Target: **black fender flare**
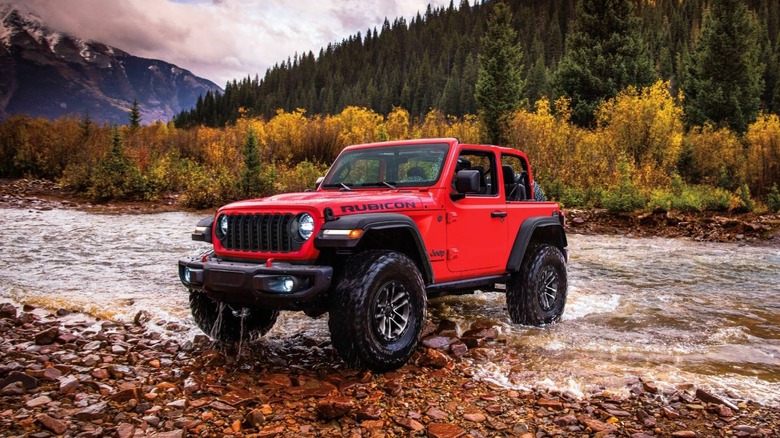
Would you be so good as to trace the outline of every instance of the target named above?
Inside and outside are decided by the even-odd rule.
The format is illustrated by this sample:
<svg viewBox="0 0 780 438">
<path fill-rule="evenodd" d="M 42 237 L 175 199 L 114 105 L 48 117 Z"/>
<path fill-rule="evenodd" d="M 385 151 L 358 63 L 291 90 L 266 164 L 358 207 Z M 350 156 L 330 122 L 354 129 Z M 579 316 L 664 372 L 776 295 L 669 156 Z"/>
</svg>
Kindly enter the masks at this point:
<svg viewBox="0 0 780 438">
<path fill-rule="evenodd" d="M 395 213 L 369 213 L 343 216 L 335 220 L 329 221 L 323 225 L 314 241 L 314 247 L 321 250 L 327 248 L 355 248 L 370 231 L 377 231 L 395 229 L 400 229 L 408 232 L 412 239 L 416 250 L 421 261 L 421 273 L 427 284 L 434 282 L 433 271 L 423 239 L 415 222 L 406 215 Z M 344 236 L 325 236 L 325 230 L 355 230 L 358 229 L 363 230 L 363 234 L 357 238 L 348 238 Z"/>
<path fill-rule="evenodd" d="M 568 244 L 565 232 L 558 216 L 541 216 L 527 219 L 522 224 L 518 232 L 511 250 L 507 264 L 507 272 L 516 272 L 520 270 L 524 256 L 532 237 L 537 230 L 543 230 L 550 233 L 548 239 L 552 239 L 552 244 L 560 249 L 566 259 L 567 257 L 566 248 Z"/>
</svg>

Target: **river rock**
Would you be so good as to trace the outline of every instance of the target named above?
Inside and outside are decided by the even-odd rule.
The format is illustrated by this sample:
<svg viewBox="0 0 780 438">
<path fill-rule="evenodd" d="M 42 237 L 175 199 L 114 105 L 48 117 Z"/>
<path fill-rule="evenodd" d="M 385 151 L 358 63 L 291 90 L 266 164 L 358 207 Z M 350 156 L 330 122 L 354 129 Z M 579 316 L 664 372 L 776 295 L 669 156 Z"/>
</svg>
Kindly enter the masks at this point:
<svg viewBox="0 0 780 438">
<path fill-rule="evenodd" d="M 48 345 L 53 343 L 59 335 L 59 327 L 51 327 L 47 329 L 40 332 L 36 334 L 34 338 L 37 345 Z"/>
<path fill-rule="evenodd" d="M 354 403 L 351 398 L 343 396 L 331 396 L 320 400 L 317 404 L 316 407 L 317 412 L 320 417 L 328 420 L 338 418 L 347 414 L 352 408 Z"/>
<path fill-rule="evenodd" d="M 696 393 L 696 397 L 700 400 L 704 402 L 725 405 L 733 411 L 739 411 L 739 408 L 734 404 L 722 397 L 718 396 L 700 388 L 697 388 Z"/>
<path fill-rule="evenodd" d="M 9 303 L 0 303 L 0 319 L 12 319 L 16 318 L 17 314 L 17 308 L 13 304 Z"/>
<path fill-rule="evenodd" d="M 45 395 L 41 395 L 43 396 L 36 397 L 32 399 L 27 401 L 25 404 L 26 407 L 32 409 L 45 405 L 53 401 L 52 400 L 52 399 Z"/>
<path fill-rule="evenodd" d="M 440 423 L 433 423 L 428 425 L 427 430 L 428 436 L 432 438 L 458 438 L 466 436 L 467 432 L 462 428 L 454 424 Z"/>
<path fill-rule="evenodd" d="M 36 416 L 35 419 L 45 427 L 56 435 L 62 435 L 67 431 L 68 427 L 66 423 L 60 420 L 54 418 L 45 413 L 43 413 Z"/>
<path fill-rule="evenodd" d="M 11 371 L 5 378 L 0 381 L 0 389 L 4 388 L 8 385 L 15 382 L 20 382 L 24 388 L 28 390 L 36 388 L 38 385 L 38 379 L 27 374 L 22 372 L 16 371 Z"/>
<path fill-rule="evenodd" d="M 91 421 L 96 420 L 102 418 L 106 414 L 108 407 L 107 402 L 100 402 L 90 405 L 83 409 L 75 413 L 74 417 L 82 421 Z"/>
<path fill-rule="evenodd" d="M 436 349 L 432 348 L 428 348 L 423 356 L 421 357 L 420 362 L 421 365 L 439 369 L 443 368 L 449 364 L 452 360 L 450 356 Z"/>
</svg>

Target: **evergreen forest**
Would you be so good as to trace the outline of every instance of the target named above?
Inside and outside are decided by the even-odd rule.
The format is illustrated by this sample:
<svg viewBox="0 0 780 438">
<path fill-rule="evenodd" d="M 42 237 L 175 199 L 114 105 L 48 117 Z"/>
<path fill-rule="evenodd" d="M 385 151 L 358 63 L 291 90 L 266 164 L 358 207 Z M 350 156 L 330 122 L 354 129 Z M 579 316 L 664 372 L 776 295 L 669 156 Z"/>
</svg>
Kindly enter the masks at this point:
<svg viewBox="0 0 780 438">
<path fill-rule="evenodd" d="M 217 127 L 236 122 L 243 109 L 250 116 L 272 117 L 279 108 L 288 111 L 303 109 L 309 114 L 336 114 L 348 106 L 365 107 L 385 116 L 395 107 L 405 108 L 413 118 L 422 119 L 432 108 L 456 117 L 478 113 L 475 88 L 479 66 L 478 57 L 493 1 L 474 3 L 463 0 L 441 8 L 431 8 L 408 21 L 402 18 L 385 21 L 381 28 L 368 29 L 322 48 L 318 53 L 297 53 L 270 68 L 263 77 L 248 77 L 226 83 L 224 93 L 203 95 L 193 110 L 180 113 L 175 120 L 178 127 L 201 125 Z M 647 57 L 652 77 L 641 78 L 639 85 L 648 85 L 656 79 L 670 82 L 672 95 L 676 96 L 695 51 L 695 44 L 702 34 L 704 17 L 711 7 L 712 0 L 600 0 L 591 2 L 598 11 L 608 9 L 613 4 L 627 3 L 634 20 L 620 24 L 597 16 L 594 25 L 606 33 L 638 31 L 638 56 Z M 530 108 L 542 95 L 554 100 L 562 93 L 552 84 L 578 21 L 578 0 L 502 0 L 510 7 L 517 40 L 522 52 L 521 69 L 525 84 L 522 99 Z M 773 0 L 741 0 L 758 22 L 757 49 L 761 65 L 761 107 L 767 112 L 780 112 L 779 70 L 780 2 Z"/>
<path fill-rule="evenodd" d="M 352 144 L 412 138 L 455 137 L 466 143 L 494 143 L 526 151 L 531 161 L 533 178 L 543 186 L 548 197 L 568 208 L 604 208 L 612 211 L 779 212 L 780 203 L 780 2 L 773 0 L 489 0 L 429 9 L 410 20 L 395 19 L 312 53 L 296 54 L 259 76 L 228 82 L 223 93 L 202 95 L 196 107 L 177 116 L 173 121 L 141 125 L 138 103 L 128 110 L 127 126 L 98 125 L 86 114 L 51 120 L 17 115 L 0 122 L 0 178 L 30 177 L 51 179 L 98 202 L 113 200 L 155 200 L 174 193 L 186 207 L 210 208 L 234 200 L 309 189 L 343 148 Z"/>
</svg>

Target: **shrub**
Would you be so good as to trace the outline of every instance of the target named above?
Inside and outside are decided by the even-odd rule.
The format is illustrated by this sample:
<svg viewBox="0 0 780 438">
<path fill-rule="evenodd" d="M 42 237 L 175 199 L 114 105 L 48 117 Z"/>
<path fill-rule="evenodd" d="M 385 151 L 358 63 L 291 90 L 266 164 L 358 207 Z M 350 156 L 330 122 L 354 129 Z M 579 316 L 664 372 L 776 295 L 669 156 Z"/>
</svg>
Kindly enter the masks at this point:
<svg viewBox="0 0 780 438">
<path fill-rule="evenodd" d="M 767 198 L 767 206 L 771 212 L 780 212 L 780 190 L 779 192 L 777 184 L 773 184 L 771 189 Z"/>
<path fill-rule="evenodd" d="M 672 190 L 657 189 L 652 192 L 647 207 L 647 209 L 669 211 L 697 212 L 706 211 L 724 211 L 729 208 L 731 200 L 731 194 L 727 191 L 723 189 L 709 186 L 697 185 L 688 185 L 684 184 L 678 189 L 673 186 Z"/>
<path fill-rule="evenodd" d="M 620 183 L 605 192 L 602 201 L 604 207 L 611 211 L 618 212 L 631 212 L 643 208 L 647 201 L 639 189 L 632 180 L 633 168 L 630 162 L 622 157 L 618 162 L 618 173 L 620 177 Z"/>
<path fill-rule="evenodd" d="M 739 188 L 736 194 L 731 197 L 729 209 L 734 212 L 743 213 L 752 212 L 755 208 L 755 204 L 751 196 L 749 188 L 746 183 L 742 183 Z"/>
</svg>

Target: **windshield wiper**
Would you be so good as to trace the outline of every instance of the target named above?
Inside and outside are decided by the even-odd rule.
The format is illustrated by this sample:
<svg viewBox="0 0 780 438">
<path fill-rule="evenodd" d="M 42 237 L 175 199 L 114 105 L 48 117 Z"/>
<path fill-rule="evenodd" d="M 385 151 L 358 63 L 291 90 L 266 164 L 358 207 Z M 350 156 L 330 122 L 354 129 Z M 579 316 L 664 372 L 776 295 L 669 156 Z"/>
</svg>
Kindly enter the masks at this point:
<svg viewBox="0 0 780 438">
<path fill-rule="evenodd" d="M 334 188 L 339 187 L 341 191 L 342 190 L 350 191 L 353 189 L 346 184 L 342 182 L 337 182 L 339 183 L 335 183 L 325 184 L 321 187 L 326 188 Z"/>
<path fill-rule="evenodd" d="M 394 190 L 398 188 L 394 185 L 394 182 L 378 181 L 380 182 L 362 183 L 361 186 L 379 186 L 383 185 L 389 188 Z"/>
</svg>

